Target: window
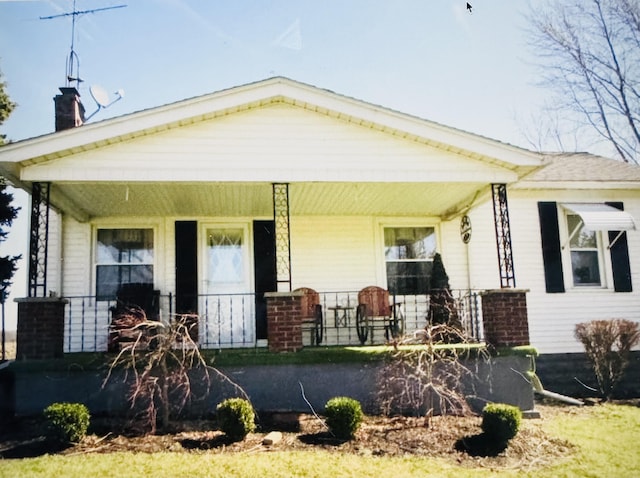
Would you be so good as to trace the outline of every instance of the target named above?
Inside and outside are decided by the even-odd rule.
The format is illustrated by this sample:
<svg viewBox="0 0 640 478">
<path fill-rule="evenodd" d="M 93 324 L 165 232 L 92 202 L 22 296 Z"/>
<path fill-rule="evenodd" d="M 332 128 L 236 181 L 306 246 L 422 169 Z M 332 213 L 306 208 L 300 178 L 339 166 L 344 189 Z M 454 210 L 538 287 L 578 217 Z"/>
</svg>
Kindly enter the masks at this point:
<svg viewBox="0 0 640 478">
<path fill-rule="evenodd" d="M 384 229 L 384 241 L 387 283 L 389 291 L 394 294 L 409 295 L 424 294 L 428 292 L 433 257 L 436 251 L 436 239 L 434 227 L 389 227 Z"/>
<path fill-rule="evenodd" d="M 569 246 L 573 280 L 574 286 L 601 286 L 600 271 L 600 267 L 599 244 L 597 232 L 589 229 L 584 225 L 582 218 L 579 215 L 567 214 L 567 220 L 569 235 Z"/>
<path fill-rule="evenodd" d="M 590 286 L 603 287 L 609 282 L 615 292 L 633 292 L 632 280 L 626 231 L 636 229 L 635 220 L 630 214 L 624 211 L 624 204 L 620 202 L 594 203 L 572 203 L 538 202 L 538 208 L 546 291 L 550 293 L 565 293 L 565 278 L 576 288 Z M 562 236 L 559 219 L 566 219 L 566 231 Z M 566 272 L 571 266 L 571 281 Z M 559 206 L 564 209 L 559 215 Z"/>
<path fill-rule="evenodd" d="M 126 284 L 144 284 L 153 287 L 153 229 L 98 229 L 97 234 L 96 259 L 96 296 L 98 300 L 111 300 L 115 299 L 120 288 Z"/>
<path fill-rule="evenodd" d="M 245 277 L 244 250 L 243 242 L 244 234 L 243 229 L 237 228 L 228 228 L 224 229 L 207 229 L 208 247 L 208 263 L 209 281 L 211 284 L 222 285 L 237 283 L 244 283 Z"/>
</svg>

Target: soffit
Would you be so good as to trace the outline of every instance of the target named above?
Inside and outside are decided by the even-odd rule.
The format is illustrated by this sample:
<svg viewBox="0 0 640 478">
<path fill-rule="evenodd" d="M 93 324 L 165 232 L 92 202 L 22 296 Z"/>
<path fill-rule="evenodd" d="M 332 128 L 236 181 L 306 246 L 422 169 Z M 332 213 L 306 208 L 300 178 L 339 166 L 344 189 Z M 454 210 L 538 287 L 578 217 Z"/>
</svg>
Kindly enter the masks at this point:
<svg viewBox="0 0 640 478">
<path fill-rule="evenodd" d="M 173 217 L 231 217 L 235 216 L 256 217 L 271 217 L 273 213 L 272 187 L 270 183 L 122 183 L 59 183 L 52 186 L 52 205 L 81 221 L 99 217 Z M 290 185 L 289 193 L 290 211 L 291 215 L 339 215 L 406 216 L 439 217 L 456 205 L 460 198 L 469 196 L 486 185 L 479 183 L 407 184 L 384 183 L 295 183 Z"/>
</svg>

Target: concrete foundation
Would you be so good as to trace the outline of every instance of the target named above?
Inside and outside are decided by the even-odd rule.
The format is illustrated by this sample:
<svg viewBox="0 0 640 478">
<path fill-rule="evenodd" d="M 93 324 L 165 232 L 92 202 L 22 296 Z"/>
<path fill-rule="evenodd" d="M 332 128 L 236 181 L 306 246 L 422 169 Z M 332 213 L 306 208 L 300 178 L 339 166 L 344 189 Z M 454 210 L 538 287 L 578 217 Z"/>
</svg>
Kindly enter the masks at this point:
<svg viewBox="0 0 640 478">
<path fill-rule="evenodd" d="M 374 414 L 379 412 L 377 401 L 379 387 L 377 380 L 382 368 L 382 363 L 358 363 L 298 365 L 267 365 L 224 367 L 219 370 L 236 384 L 242 388 L 258 411 L 310 412 L 312 406 L 315 411 L 322 411 L 326 402 L 334 396 L 348 396 L 360 401 L 366 413 Z M 20 416 L 40 413 L 47 405 L 56 402 L 78 402 L 86 404 L 93 413 L 125 414 L 130 407 L 126 400 L 127 390 L 123 375 L 114 375 L 104 389 L 102 385 L 106 371 L 70 369 L 64 372 L 38 371 L 34 366 L 26 368 L 10 367 L 3 370 L 4 379 L 0 378 L 0 389 L 5 382 L 12 390 L 4 394 L 12 398 L 13 414 Z M 488 402 L 500 402 L 515 405 L 526 411 L 534 408 L 532 386 L 523 378 L 530 365 L 528 357 L 510 357 L 494 358 L 489 362 L 479 360 L 467 367 L 477 369 L 477 380 L 468 386 L 475 396 L 469 403 L 478 411 Z M 212 413 L 218 403 L 226 398 L 241 395 L 227 380 L 214 378 L 209 392 L 204 399 L 191 404 L 186 414 L 193 416 L 202 416 Z M 197 393 L 203 392 L 202 377 L 195 375 L 193 385 Z M 11 407 L 4 407 L 7 414 Z"/>
</svg>

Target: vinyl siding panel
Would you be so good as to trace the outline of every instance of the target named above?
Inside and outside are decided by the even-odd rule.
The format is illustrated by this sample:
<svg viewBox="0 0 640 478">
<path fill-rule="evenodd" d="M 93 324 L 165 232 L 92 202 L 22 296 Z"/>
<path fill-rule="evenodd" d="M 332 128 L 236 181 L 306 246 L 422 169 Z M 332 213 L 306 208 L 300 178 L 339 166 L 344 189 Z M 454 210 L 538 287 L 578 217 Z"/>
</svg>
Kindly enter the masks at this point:
<svg viewBox="0 0 640 478">
<path fill-rule="evenodd" d="M 48 235 L 48 248 L 47 255 L 52 259 L 47 261 L 47 290 L 44 292 L 48 295 L 59 295 L 61 290 L 61 285 L 62 263 L 61 259 L 62 255 L 62 216 L 55 210 L 49 210 Z"/>
<path fill-rule="evenodd" d="M 78 296 L 93 295 L 96 291 L 92 289 L 93 273 L 91 268 L 92 262 L 92 236 L 91 225 L 87 223 L 80 223 L 66 216 L 63 221 L 63 228 L 64 246 L 62 250 L 63 279 L 62 290 L 62 294 L 67 297 L 72 296 Z"/>
<path fill-rule="evenodd" d="M 277 105 L 242 112 L 162 132 L 62 158 L 45 164 L 29 166 L 23 171 L 23 179 L 74 181 L 97 180 L 130 181 L 284 181 L 308 180 L 363 181 L 505 181 L 516 179 L 511 171 L 458 154 L 363 126 L 289 105 Z"/>
<path fill-rule="evenodd" d="M 302 287 L 310 287 L 319 291 L 356 291 L 369 285 L 385 286 L 386 277 L 380 274 L 377 266 L 382 260 L 382 251 L 377 252 L 375 242 L 377 232 L 372 217 L 297 217 L 291 217 L 291 243 L 293 288 Z"/>
<path fill-rule="evenodd" d="M 491 201 L 481 203 L 472 209 L 468 214 L 470 216 L 472 227 L 472 236 L 468 247 L 469 261 L 469 275 L 471 280 L 470 288 L 474 290 L 500 288 L 500 277 L 499 272 L 493 211 Z M 516 278 L 517 276 L 517 265 L 516 267 Z"/>
</svg>

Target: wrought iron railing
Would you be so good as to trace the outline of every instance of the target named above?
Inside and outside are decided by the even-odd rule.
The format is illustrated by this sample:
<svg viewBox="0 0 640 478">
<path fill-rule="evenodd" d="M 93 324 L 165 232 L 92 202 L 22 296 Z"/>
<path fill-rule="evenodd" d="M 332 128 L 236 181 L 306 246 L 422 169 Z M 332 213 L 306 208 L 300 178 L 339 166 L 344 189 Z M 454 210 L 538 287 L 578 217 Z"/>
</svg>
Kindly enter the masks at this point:
<svg viewBox="0 0 640 478">
<path fill-rule="evenodd" d="M 198 341 L 201 348 L 210 349 L 255 347 L 261 344 L 256 335 L 256 308 L 255 293 L 240 294 L 217 294 L 199 295 L 197 301 L 199 314 L 198 329 Z M 93 296 L 73 296 L 64 298 L 68 300 L 65 312 L 64 352 L 69 353 L 106 351 L 108 347 L 109 329 L 116 305 L 116 300 L 98 300 Z M 356 312 L 358 304 L 358 291 L 319 292 L 322 311 L 322 341 L 318 344 L 312 325 L 303 325 L 303 344 L 307 346 L 318 345 L 360 345 L 361 341 L 356 328 Z M 481 302 L 479 291 L 465 290 L 452 290 L 460 320 L 468 336 L 477 341 L 483 341 Z M 403 320 L 403 331 L 406 336 L 427 326 L 430 300 L 429 295 L 395 295 L 390 298 L 391 302 L 400 304 Z M 168 323 L 175 315 L 175 295 L 160 295 L 155 319 Z M 367 338 L 367 344 L 383 344 L 387 339 L 383 331 L 377 331 Z"/>
</svg>

